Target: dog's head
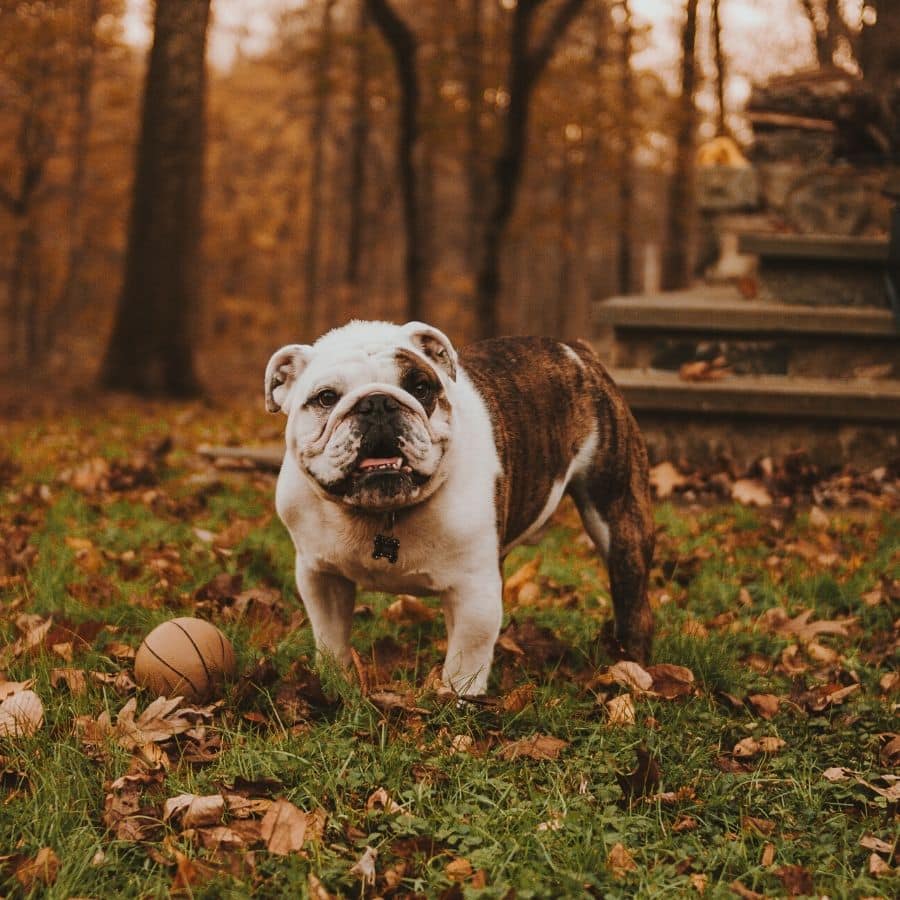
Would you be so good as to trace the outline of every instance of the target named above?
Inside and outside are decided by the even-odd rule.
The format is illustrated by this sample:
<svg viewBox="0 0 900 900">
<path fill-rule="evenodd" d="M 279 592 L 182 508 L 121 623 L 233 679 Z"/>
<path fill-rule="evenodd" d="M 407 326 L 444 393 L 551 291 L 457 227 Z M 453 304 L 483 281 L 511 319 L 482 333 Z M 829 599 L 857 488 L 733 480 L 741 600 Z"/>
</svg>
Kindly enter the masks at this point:
<svg viewBox="0 0 900 900">
<path fill-rule="evenodd" d="M 354 321 L 321 337 L 312 345 L 288 345 L 275 352 L 268 363 L 265 378 L 266 408 L 271 412 L 283 411 L 287 416 L 286 448 L 322 496 L 371 512 L 390 511 L 419 503 L 431 495 L 443 481 L 442 465 L 449 443 L 458 355 L 442 331 L 415 321 L 402 326 L 387 323 Z"/>
</svg>

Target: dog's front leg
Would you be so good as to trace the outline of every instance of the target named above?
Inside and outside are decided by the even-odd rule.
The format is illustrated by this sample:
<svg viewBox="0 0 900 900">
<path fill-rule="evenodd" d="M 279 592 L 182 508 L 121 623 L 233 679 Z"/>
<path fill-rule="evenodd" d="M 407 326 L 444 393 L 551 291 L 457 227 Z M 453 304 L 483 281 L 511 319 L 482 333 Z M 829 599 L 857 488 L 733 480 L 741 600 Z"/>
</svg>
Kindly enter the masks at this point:
<svg viewBox="0 0 900 900">
<path fill-rule="evenodd" d="M 311 624 L 316 647 L 317 663 L 324 658 L 332 658 L 344 668 L 351 665 L 350 635 L 356 591 L 354 583 L 340 576 L 310 571 L 303 566 L 298 558 L 296 569 L 296 579 L 299 592 Z"/>
<path fill-rule="evenodd" d="M 479 695 L 486 692 L 494 648 L 502 623 L 502 580 L 498 566 L 488 574 L 484 573 L 468 576 L 442 595 L 442 600 L 448 636 L 448 646 L 443 671 L 443 683 L 461 695 Z"/>
</svg>

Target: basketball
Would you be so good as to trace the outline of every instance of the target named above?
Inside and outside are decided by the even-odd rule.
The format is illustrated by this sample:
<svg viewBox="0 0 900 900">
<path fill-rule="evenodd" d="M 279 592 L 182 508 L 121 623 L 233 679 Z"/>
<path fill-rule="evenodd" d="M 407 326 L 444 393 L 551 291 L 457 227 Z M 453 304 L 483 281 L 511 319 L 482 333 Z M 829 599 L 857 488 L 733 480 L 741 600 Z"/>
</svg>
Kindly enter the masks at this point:
<svg viewBox="0 0 900 900">
<path fill-rule="evenodd" d="M 221 696 L 225 681 L 234 675 L 236 667 L 234 650 L 229 640 L 217 627 L 202 619 L 191 617 L 181 617 L 164 622 L 152 630 L 140 645 L 135 657 L 134 670 L 137 683 L 157 696 L 182 696 L 193 702 L 204 702 Z"/>
</svg>

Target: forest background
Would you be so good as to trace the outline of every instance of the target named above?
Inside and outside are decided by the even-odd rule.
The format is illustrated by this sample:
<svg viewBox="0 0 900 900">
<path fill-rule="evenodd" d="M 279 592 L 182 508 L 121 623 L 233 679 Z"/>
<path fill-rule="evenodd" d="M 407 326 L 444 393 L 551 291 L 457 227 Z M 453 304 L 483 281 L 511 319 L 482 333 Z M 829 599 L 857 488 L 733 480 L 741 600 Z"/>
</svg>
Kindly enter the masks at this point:
<svg viewBox="0 0 900 900">
<path fill-rule="evenodd" d="M 663 287 L 681 287 L 691 281 L 692 186 L 696 147 L 722 133 L 744 145 L 753 137 L 741 112 L 754 84 L 774 74 L 830 65 L 874 79 L 899 41 L 898 4 L 883 0 L 466 0 L 450 3 L 368 0 L 212 0 L 46 0 L 0 4 L 0 342 L 0 371 L 8 383 L 93 380 L 143 393 L 255 390 L 268 353 L 287 341 L 308 340 L 351 316 L 428 319 L 458 340 L 509 332 L 588 335 L 592 301 L 643 288 L 657 259 Z"/>
</svg>

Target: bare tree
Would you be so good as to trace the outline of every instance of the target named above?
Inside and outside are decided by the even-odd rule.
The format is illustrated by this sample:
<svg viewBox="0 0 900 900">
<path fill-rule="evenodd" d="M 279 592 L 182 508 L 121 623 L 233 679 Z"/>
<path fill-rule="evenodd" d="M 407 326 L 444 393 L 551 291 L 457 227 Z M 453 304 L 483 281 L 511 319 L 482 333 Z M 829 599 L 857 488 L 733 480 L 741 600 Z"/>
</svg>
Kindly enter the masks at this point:
<svg viewBox="0 0 900 900">
<path fill-rule="evenodd" d="M 399 122 L 397 132 L 397 163 L 403 203 L 405 242 L 405 261 L 404 265 L 406 300 L 406 316 L 410 319 L 421 319 L 423 312 L 423 264 L 419 230 L 419 206 L 415 162 L 415 152 L 419 134 L 418 124 L 419 82 L 416 66 L 418 44 L 411 29 L 386 0 L 366 0 L 367 7 L 374 23 L 391 51 L 397 77 L 400 94 Z"/>
<path fill-rule="evenodd" d="M 685 18 L 681 34 L 682 53 L 681 76 L 681 91 L 676 115 L 675 154 L 673 172 L 669 184 L 666 226 L 666 242 L 662 270 L 662 287 L 668 291 L 686 287 L 690 281 L 690 232 L 692 221 L 693 185 L 696 115 L 695 105 L 697 12 L 699 0 L 688 0 Z"/>
<path fill-rule="evenodd" d="M 355 63 L 353 105 L 353 119 L 351 127 L 350 169 L 347 198 L 349 210 L 349 218 L 344 278 L 345 282 L 355 296 L 360 276 L 364 218 L 365 162 L 369 128 L 368 105 L 368 79 L 369 57 L 367 36 L 368 32 L 368 17 L 365 0 L 360 0 L 355 33 Z"/>
<path fill-rule="evenodd" d="M 482 0 L 469 0 L 465 13 L 466 19 L 462 42 L 462 50 L 466 104 L 466 126 L 465 163 L 467 198 L 466 256 L 470 269 L 474 272 L 477 265 L 479 241 L 482 228 L 482 208 L 485 190 L 485 176 L 483 164 L 483 139 L 481 121 L 483 98 L 483 84 L 482 73 L 483 61 Z"/>
<path fill-rule="evenodd" d="M 712 34 L 714 63 L 716 82 L 717 106 L 716 112 L 717 118 L 717 135 L 723 135 L 728 134 L 726 119 L 725 85 L 726 81 L 726 65 L 721 42 L 722 31 L 720 17 L 720 0 L 711 0 L 711 20 L 710 25 Z"/>
<path fill-rule="evenodd" d="M 621 83 L 621 135 L 618 182 L 617 265 L 618 291 L 626 295 L 630 290 L 631 269 L 632 215 L 634 188 L 635 125 L 634 120 L 635 94 L 632 64 L 634 29 L 630 0 L 622 0 L 621 55 L 620 59 Z"/>
<path fill-rule="evenodd" d="M 319 51 L 315 60 L 314 93 L 314 107 L 311 125 L 312 158 L 310 171 L 305 270 L 305 313 L 303 317 L 304 329 L 307 316 L 312 317 L 316 309 L 316 299 L 318 288 L 319 254 L 324 185 L 324 158 L 330 89 L 330 71 L 332 51 L 332 13 L 336 0 L 325 0 L 322 16 Z"/>
<path fill-rule="evenodd" d="M 198 391 L 193 352 L 194 326 L 200 299 L 199 257 L 201 236 L 204 159 L 205 52 L 210 0 L 156 0 L 154 35 L 145 82 L 123 285 L 119 297 L 115 323 L 100 377 L 105 386 L 142 394 L 191 395 Z"/>
<path fill-rule="evenodd" d="M 479 332 L 482 337 L 495 336 L 499 329 L 498 303 L 501 285 L 500 259 L 506 230 L 512 214 L 523 170 L 527 143 L 529 110 L 533 93 L 561 38 L 584 4 L 585 0 L 565 0 L 556 10 L 535 46 L 531 46 L 535 15 L 546 0 L 519 0 L 513 11 L 509 43 L 509 67 L 507 81 L 509 104 L 507 109 L 501 149 L 494 165 L 491 202 L 484 223 L 480 261 L 476 283 L 476 296 Z"/>
</svg>

